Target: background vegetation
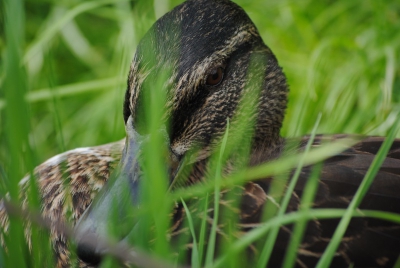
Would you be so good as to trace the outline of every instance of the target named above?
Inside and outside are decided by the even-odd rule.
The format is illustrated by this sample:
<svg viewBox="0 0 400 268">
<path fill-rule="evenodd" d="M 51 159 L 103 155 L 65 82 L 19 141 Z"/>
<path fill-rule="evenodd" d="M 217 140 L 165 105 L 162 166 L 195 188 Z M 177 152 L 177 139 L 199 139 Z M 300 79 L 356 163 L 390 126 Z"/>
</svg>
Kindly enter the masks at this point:
<svg viewBox="0 0 400 268">
<path fill-rule="evenodd" d="M 156 19 L 182 1 L 165 0 L 143 1 L 106 0 L 90 1 L 66 0 L 62 1 L 40 0 L 29 0 L 22 2 L 11 0 L 3 2 L 0 8 L 1 15 L 0 44 L 1 53 L 0 74 L 0 152 L 1 190 L 16 195 L 16 182 L 27 172 L 51 156 L 73 148 L 91 146 L 115 141 L 125 137 L 122 115 L 122 104 L 129 65 L 138 41 Z M 243 7 L 254 21 L 266 43 L 276 55 L 288 78 L 291 92 L 287 114 L 282 132 L 283 136 L 297 136 L 309 133 L 313 129 L 318 113 L 323 114 L 317 133 L 356 133 L 372 135 L 386 135 L 391 125 L 399 119 L 400 105 L 400 6 L 399 1 L 370 0 L 334 1 L 298 0 L 262 1 L 237 0 L 237 3 Z M 7 16 L 12 23 L 4 24 Z"/>
<path fill-rule="evenodd" d="M 290 1 L 243 1 L 235 1 L 244 8 L 257 25 L 265 42 L 275 53 L 288 78 L 291 90 L 289 107 L 282 134 L 286 136 L 299 136 L 310 132 L 318 113 L 323 113 L 319 133 L 336 133 L 340 132 L 379 135 L 385 135 L 388 127 L 398 116 L 400 99 L 400 5 L 395 1 Z M 114 4 L 110 1 L 84 2 L 71 0 L 67 1 L 24 1 L 24 17 L 15 17 L 16 22 L 21 19 L 23 30 L 19 39 L 19 47 L 22 51 L 22 67 L 26 70 L 27 87 L 26 98 L 29 105 L 29 114 L 20 114 L 21 119 L 25 118 L 29 123 L 29 138 L 35 152 L 35 165 L 56 154 L 69 149 L 105 143 L 123 138 L 122 103 L 128 69 L 138 41 L 154 21 L 181 1 L 118 1 Z M 2 83 L 0 97 L 1 129 L 0 127 L 1 159 L 7 159 L 9 149 L 5 135 L 5 91 L 14 89 L 6 88 Z M 0 47 L 4 56 L 6 46 L 5 34 L 2 28 Z M 2 56 L 1 73 L 1 83 L 5 77 L 4 60 Z"/>
<path fill-rule="evenodd" d="M 351 1 L 296 1 L 292 0 L 274 1 L 240 1 L 235 1 L 244 8 L 258 27 L 264 40 L 276 55 L 288 78 L 291 92 L 289 106 L 282 134 L 286 136 L 296 136 L 309 133 L 319 112 L 323 115 L 318 133 L 336 133 L 340 132 L 379 135 L 385 135 L 389 126 L 398 116 L 400 97 L 400 3 L 396 1 L 355 0 Z M 24 2 L 24 18 L 14 17 L 16 21 L 21 19 L 22 34 L 19 46 L 23 57 L 21 65 L 26 70 L 27 82 L 26 97 L 29 109 L 29 137 L 31 145 L 35 148 L 35 164 L 39 163 L 60 152 L 77 147 L 90 146 L 114 141 L 124 137 L 122 106 L 128 68 L 138 40 L 156 19 L 182 1 L 118 1 L 114 4 L 110 1 L 83 2 L 71 0 L 65 1 L 29 0 Z M 0 132 L 0 159 L 7 159 L 9 153 L 5 129 L 5 91 L 14 89 L 7 88 L 1 83 L 0 102 L 1 125 Z M 0 44 L 3 56 L 8 45 L 2 28 Z M 2 56 L 0 82 L 4 81 L 4 60 Z"/>
</svg>

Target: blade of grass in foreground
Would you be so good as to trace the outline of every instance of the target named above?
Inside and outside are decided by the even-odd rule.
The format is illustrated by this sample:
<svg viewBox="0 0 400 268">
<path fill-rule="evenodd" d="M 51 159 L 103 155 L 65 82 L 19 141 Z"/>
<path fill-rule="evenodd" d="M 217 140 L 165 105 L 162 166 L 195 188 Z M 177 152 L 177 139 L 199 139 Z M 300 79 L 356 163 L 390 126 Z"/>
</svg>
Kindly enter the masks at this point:
<svg viewBox="0 0 400 268">
<path fill-rule="evenodd" d="M 159 131 L 164 127 L 163 115 L 165 112 L 166 93 L 163 89 L 164 84 L 170 76 L 172 70 L 168 69 L 157 75 L 157 77 L 149 78 L 143 84 L 142 92 L 143 96 L 144 108 L 143 119 L 145 123 L 140 126 L 145 126 L 149 138 L 141 144 L 141 156 L 140 164 L 143 171 L 143 179 L 139 182 L 141 194 L 140 198 L 141 206 L 148 206 L 149 210 L 140 219 L 140 236 L 146 234 L 141 243 L 144 249 L 152 248 L 152 250 L 158 257 L 167 259 L 171 256 L 170 251 L 170 247 L 167 240 L 166 234 L 170 224 L 168 215 L 172 204 L 165 197 L 168 187 L 168 178 L 164 160 L 168 154 L 164 136 L 164 132 Z M 148 224 L 154 225 L 154 230 L 149 230 Z M 150 52 L 147 58 L 155 61 Z M 154 239 L 154 245 L 149 244 Z M 156 65 L 152 63 L 151 66 Z"/>
<path fill-rule="evenodd" d="M 205 267 L 212 267 L 214 256 L 216 240 L 217 225 L 218 221 L 219 213 L 219 203 L 220 191 L 221 187 L 220 183 L 222 176 L 221 171 L 222 173 L 222 159 L 227 142 L 229 133 L 229 120 L 227 120 L 227 124 L 225 133 L 222 142 L 219 155 L 218 161 L 216 167 L 216 173 L 214 183 L 215 183 L 214 194 L 214 212 L 212 226 L 209 239 L 208 244 L 206 255 L 206 260 Z"/>
<path fill-rule="evenodd" d="M 27 92 L 28 86 L 25 71 L 20 65 L 21 53 L 24 42 L 24 36 L 25 18 L 23 1 L 19 0 L 8 0 L 1 3 L 1 8 L 4 8 L 4 25 L 5 35 L 7 43 L 4 55 L 4 68 L 5 74 L 4 83 L 2 87 L 4 94 L 6 100 L 9 104 L 5 112 L 5 135 L 7 139 L 8 158 L 6 162 L 8 166 L 6 170 L 7 174 L 6 183 L 11 202 L 19 203 L 19 191 L 18 182 L 22 175 L 23 168 L 27 166 L 31 170 L 32 158 L 32 153 L 28 138 L 29 128 L 29 122 L 28 109 L 26 104 L 21 97 Z M 30 260 L 26 258 L 28 250 L 24 237 L 23 220 L 12 215 L 9 218 L 9 224 L 8 235 L 4 238 L 7 249 L 6 263 L 5 267 L 28 267 Z"/>
<path fill-rule="evenodd" d="M 372 183 L 380 167 L 384 161 L 389 150 L 398 132 L 400 124 L 400 121 L 397 121 L 393 126 L 390 131 L 387 137 L 382 145 L 373 161 L 364 178 L 354 197 L 341 220 L 332 238 L 332 239 L 317 265 L 317 268 L 328 267 L 332 260 L 336 251 L 347 228 L 354 212 L 357 209 Z"/>
<path fill-rule="evenodd" d="M 191 259 L 191 264 L 193 268 L 199 268 L 201 265 L 201 260 L 199 257 L 199 253 L 197 241 L 195 231 L 195 229 L 192 218 L 191 213 L 183 199 L 181 199 L 181 201 L 183 205 L 187 216 L 189 228 L 193 239 L 192 245 L 193 244 Z"/>
<path fill-rule="evenodd" d="M 301 170 L 304 165 L 306 156 L 310 150 L 312 144 L 314 140 L 319 123 L 321 118 L 321 114 L 319 114 L 313 129 L 309 140 L 305 149 L 304 154 L 300 161 L 292 178 L 286 192 L 281 204 L 280 208 L 277 214 L 277 217 L 281 217 L 285 213 L 290 201 L 293 192 L 296 184 L 298 180 Z M 257 267 L 266 267 L 272 252 L 279 230 L 279 225 L 273 229 L 269 235 L 262 251 L 260 255 L 260 258 L 257 264 Z"/>
<path fill-rule="evenodd" d="M 208 198 L 209 196 L 207 193 L 205 198 L 204 205 L 204 210 L 203 217 L 201 221 L 201 225 L 199 237 L 199 246 L 198 244 L 199 250 L 199 257 L 200 263 L 203 259 L 203 254 L 205 242 L 206 235 L 207 219 L 208 202 Z"/>
<path fill-rule="evenodd" d="M 297 253 L 297 249 L 298 249 L 304 234 L 308 221 L 302 218 L 297 221 L 293 229 L 293 231 L 289 246 L 287 247 L 283 267 L 292 267 L 295 265 Z M 312 206 L 313 201 L 318 188 L 318 181 L 322 167 L 322 163 L 317 163 L 313 168 L 310 178 L 307 181 L 302 198 L 299 210 L 305 213 L 309 211 Z"/>
</svg>

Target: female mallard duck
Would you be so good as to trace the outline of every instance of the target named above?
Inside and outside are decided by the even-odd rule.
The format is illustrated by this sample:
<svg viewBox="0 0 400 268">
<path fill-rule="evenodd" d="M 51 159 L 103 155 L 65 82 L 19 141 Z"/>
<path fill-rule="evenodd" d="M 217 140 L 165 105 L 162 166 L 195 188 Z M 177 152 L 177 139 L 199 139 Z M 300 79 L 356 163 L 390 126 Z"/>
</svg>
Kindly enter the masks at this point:
<svg viewBox="0 0 400 268">
<path fill-rule="evenodd" d="M 162 79 L 165 69 L 169 72 L 168 79 L 163 80 L 161 84 L 166 97 L 163 119 L 171 127 L 161 130 L 168 144 L 171 181 L 180 174 L 186 185 L 195 183 L 204 179 L 206 165 L 230 122 L 230 133 L 241 133 L 236 128 L 235 119 L 245 112 L 246 121 L 253 122 L 252 126 L 248 125 L 235 144 L 241 144 L 249 136 L 250 148 L 249 166 L 254 166 L 277 158 L 284 152 L 287 141 L 279 136 L 286 107 L 288 89 L 285 77 L 272 52 L 263 42 L 255 26 L 243 10 L 231 1 L 189 0 L 175 8 L 157 21 L 139 44 L 130 69 L 123 111 L 127 137 L 125 141 L 97 147 L 73 150 L 52 158 L 38 167 L 36 171 L 43 201 L 43 215 L 53 221 L 66 220 L 77 226 L 75 231 L 101 236 L 111 196 L 118 194 L 123 184 L 117 181 L 127 179 L 136 206 L 140 176 L 139 167 L 136 159 L 146 132 L 144 103 L 152 82 Z M 317 193 L 313 204 L 313 208 L 347 208 L 366 172 L 384 139 L 371 136 L 323 162 Z M 400 225 L 366 217 L 352 221 L 334 257 L 332 265 L 340 267 L 355 266 L 371 266 L 392 267 L 400 254 Z M 395 140 L 360 208 L 400 213 L 400 140 Z M 306 230 L 303 241 L 297 253 L 297 265 L 301 267 L 314 267 L 325 250 L 338 223 L 337 219 L 313 220 Z M 246 184 L 243 188 L 240 207 L 241 223 L 255 224 L 260 221 L 262 209 L 267 200 L 271 178 L 260 178 Z M 291 228 L 283 228 L 268 265 L 281 267 Z M 81 266 L 99 263 L 102 249 L 89 247 L 77 240 Z M 69 255 L 64 237 L 56 232 L 51 233 L 59 267 L 67 267 Z M 305 182 L 312 172 L 309 166 L 302 169 L 287 211 L 297 210 Z M 119 161 L 122 170 L 114 185 L 101 193 L 101 200 L 88 209 L 95 195 L 104 185 Z M 226 172 L 235 171 L 235 156 L 227 160 L 230 164 Z M 189 161 L 192 165 L 192 171 L 186 173 L 181 171 Z M 318 136 L 312 145 L 318 146 L 325 138 Z M 302 148 L 307 141 L 307 137 L 299 143 Z M 3 210 L 2 223 L 7 225 Z M 331 139 L 340 139 L 344 136 L 336 135 Z M 196 157 L 190 152 L 196 147 Z M 71 218 L 66 217 L 68 211 L 72 211 Z M 176 229 L 181 227 L 177 219 Z"/>
</svg>

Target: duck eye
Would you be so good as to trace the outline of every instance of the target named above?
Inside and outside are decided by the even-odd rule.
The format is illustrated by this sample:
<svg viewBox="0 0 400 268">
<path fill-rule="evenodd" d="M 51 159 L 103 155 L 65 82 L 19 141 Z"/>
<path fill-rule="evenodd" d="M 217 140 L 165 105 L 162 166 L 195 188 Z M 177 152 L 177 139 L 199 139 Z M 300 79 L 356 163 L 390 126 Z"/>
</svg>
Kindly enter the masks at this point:
<svg viewBox="0 0 400 268">
<path fill-rule="evenodd" d="M 224 69 L 221 67 L 217 67 L 219 68 L 214 68 L 209 74 L 207 77 L 206 84 L 211 86 L 215 86 L 219 84 L 222 80 L 224 75 Z"/>
</svg>

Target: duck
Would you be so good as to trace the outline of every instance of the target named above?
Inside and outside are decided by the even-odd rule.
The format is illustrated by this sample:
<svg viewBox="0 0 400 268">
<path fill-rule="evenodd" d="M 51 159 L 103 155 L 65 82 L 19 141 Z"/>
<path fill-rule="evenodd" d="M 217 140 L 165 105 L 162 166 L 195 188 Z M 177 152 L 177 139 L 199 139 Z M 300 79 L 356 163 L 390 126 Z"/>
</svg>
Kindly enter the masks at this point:
<svg viewBox="0 0 400 268">
<path fill-rule="evenodd" d="M 241 7 L 229 0 L 187 0 L 157 20 L 140 42 L 131 63 L 123 105 L 126 139 L 114 143 L 93 147 L 75 149 L 53 157 L 36 168 L 35 172 L 42 202 L 41 215 L 53 222 L 67 222 L 74 227 L 78 237 L 76 241 L 80 267 L 95 267 L 99 265 L 107 251 L 104 247 L 88 245 L 84 235 L 97 238 L 106 237 L 105 228 L 112 206 L 117 204 L 118 209 L 140 208 L 145 197 L 141 189 L 146 178 L 143 160 L 143 148 L 156 136 L 165 148 L 162 153 L 168 191 L 191 188 L 210 179 L 210 167 L 218 151 L 223 159 L 222 177 L 230 178 L 244 169 L 273 163 L 283 157 L 316 148 L 353 138 L 356 142 L 351 143 L 317 163 L 306 164 L 299 171 L 285 213 L 301 210 L 301 199 L 307 183 L 317 170 L 319 175 L 314 200 L 310 203 L 313 209 L 331 208 L 346 209 L 350 204 L 386 138 L 380 137 L 365 137 L 346 135 L 313 135 L 295 139 L 284 139 L 280 134 L 286 108 L 289 90 L 285 75 L 271 49 L 265 45 L 255 25 Z M 400 223 L 365 216 L 352 219 L 331 260 L 329 267 L 393 267 L 400 254 Z M 229 192 L 236 192 L 237 206 L 234 210 L 239 219 L 237 229 L 243 234 L 249 233 L 267 220 L 263 215 L 264 207 L 276 200 L 269 195 L 274 181 L 280 180 L 279 175 L 275 176 L 259 175 L 240 184 L 222 189 L 219 204 L 228 203 Z M 363 210 L 376 210 L 400 215 L 400 139 L 394 139 L 366 195 L 357 208 Z M 313 218 L 308 223 L 296 254 L 295 267 L 315 267 L 323 256 L 340 221 L 336 218 Z M 281 226 L 266 267 L 282 267 L 293 230 L 291 226 Z M 57 267 L 70 267 L 69 239 L 56 229 L 51 229 L 51 242 L 54 249 Z M 177 237 L 184 232 L 184 225 L 189 213 L 184 209 L 183 202 L 178 201 L 171 210 L 170 237 Z M 158 108 L 160 112 L 156 129 L 152 125 L 149 110 Z M 0 224 L 7 230 L 7 213 L 3 206 L 0 211 Z M 253 244 L 248 250 L 248 258 L 262 258 Z M 204 199 L 203 195 L 185 201 L 193 207 Z M 29 175 L 20 182 L 22 192 L 28 190 Z M 153 100 L 154 96 L 162 96 L 164 101 L 161 105 Z M 296 172 L 291 169 L 283 173 L 291 179 Z M 130 230 L 119 239 L 125 242 Z M 223 240 L 222 232 L 218 232 L 218 241 Z M 282 187 L 288 188 L 290 180 Z M 227 153 L 222 149 L 226 143 Z M 214 211 L 210 210 L 211 219 Z"/>
</svg>

